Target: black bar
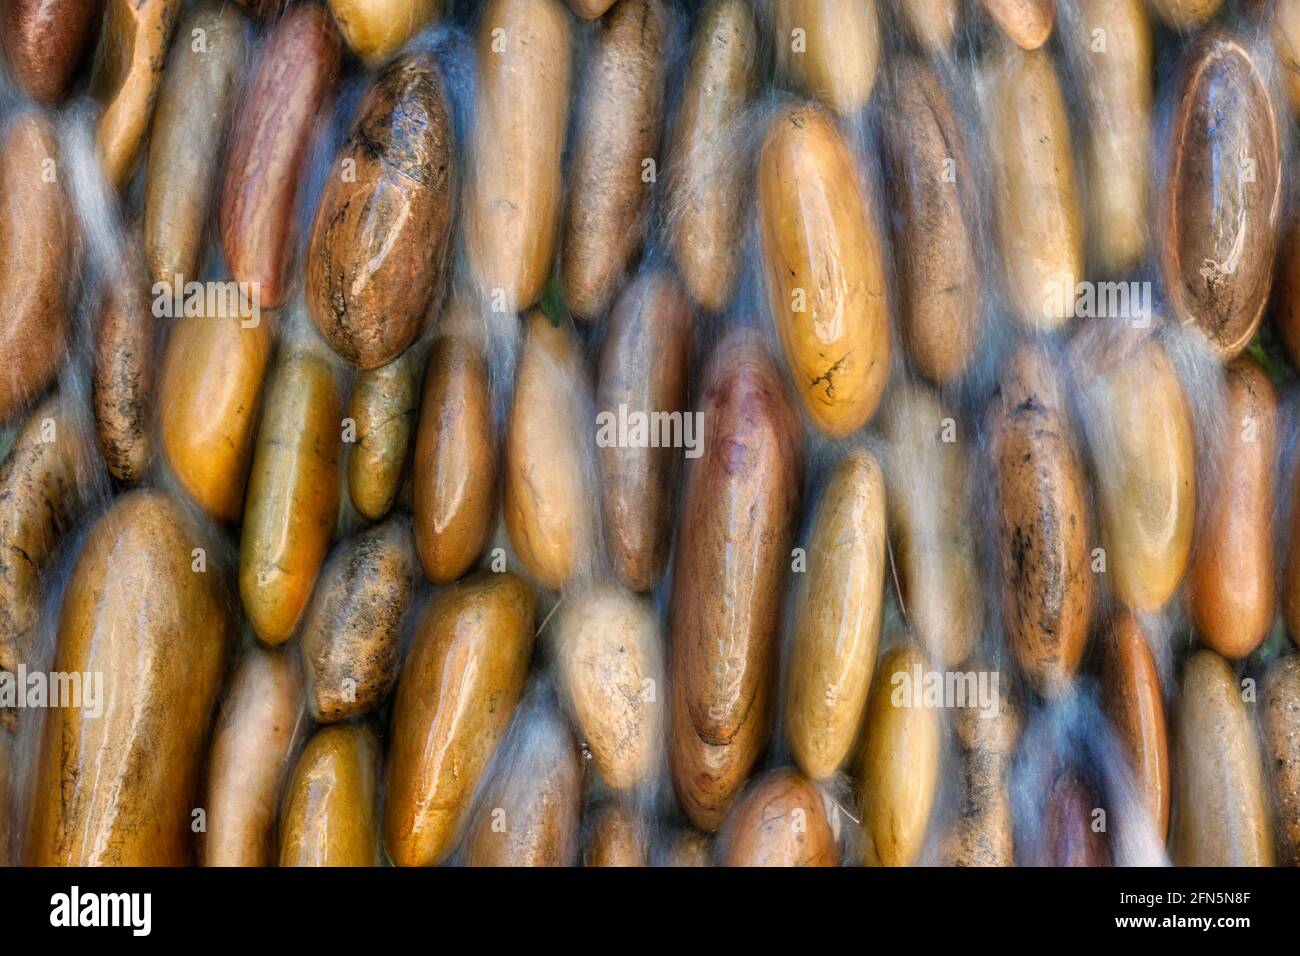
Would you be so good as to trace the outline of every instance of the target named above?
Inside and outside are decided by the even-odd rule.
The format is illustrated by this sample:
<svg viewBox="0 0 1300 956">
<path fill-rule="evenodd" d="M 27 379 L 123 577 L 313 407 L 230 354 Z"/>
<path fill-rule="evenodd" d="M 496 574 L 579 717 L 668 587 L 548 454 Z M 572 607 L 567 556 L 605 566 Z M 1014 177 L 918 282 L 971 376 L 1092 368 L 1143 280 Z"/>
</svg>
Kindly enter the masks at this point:
<svg viewBox="0 0 1300 956">
<path fill-rule="evenodd" d="M 0 870 L 0 925 L 6 945 L 31 937 L 66 938 L 73 933 L 131 946 L 137 940 L 131 927 L 52 926 L 57 894 L 69 897 L 75 884 L 83 908 L 88 894 L 149 893 L 149 940 L 208 945 L 225 942 L 260 946 L 272 942 L 389 948 L 409 936 L 419 948 L 498 946 L 507 938 L 536 943 L 582 938 L 588 946 L 717 946 L 732 950 L 744 940 L 766 945 L 791 935 L 819 945 L 841 933 L 850 945 L 866 945 L 897 936 L 925 947 L 948 940 L 976 943 L 1017 939 L 1053 948 L 1099 937 L 1146 941 L 1185 939 L 1189 933 L 1228 941 L 1256 931 L 1285 938 L 1294 933 L 1297 878 L 1288 870 L 870 870 L 768 871 L 678 870 L 534 872 L 450 869 L 283 871 L 155 870 Z M 1221 925 L 1224 920 L 1246 920 L 1246 925 Z"/>
</svg>

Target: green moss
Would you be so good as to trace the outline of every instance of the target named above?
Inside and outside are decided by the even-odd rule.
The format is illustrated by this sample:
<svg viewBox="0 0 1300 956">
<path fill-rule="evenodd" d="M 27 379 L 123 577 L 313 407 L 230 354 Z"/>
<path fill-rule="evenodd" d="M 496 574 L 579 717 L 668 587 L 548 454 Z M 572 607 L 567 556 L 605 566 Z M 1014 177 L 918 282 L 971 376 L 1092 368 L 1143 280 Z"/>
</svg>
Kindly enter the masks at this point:
<svg viewBox="0 0 1300 956">
<path fill-rule="evenodd" d="M 1263 322 L 1245 352 L 1258 362 L 1275 386 L 1280 387 L 1295 381 L 1297 377 L 1296 371 L 1289 362 L 1277 331 L 1271 322 Z"/>
<path fill-rule="evenodd" d="M 559 327 L 563 319 L 568 317 L 569 313 L 558 276 L 553 276 L 546 286 L 541 299 L 540 306 L 544 314 L 554 327 Z"/>
</svg>

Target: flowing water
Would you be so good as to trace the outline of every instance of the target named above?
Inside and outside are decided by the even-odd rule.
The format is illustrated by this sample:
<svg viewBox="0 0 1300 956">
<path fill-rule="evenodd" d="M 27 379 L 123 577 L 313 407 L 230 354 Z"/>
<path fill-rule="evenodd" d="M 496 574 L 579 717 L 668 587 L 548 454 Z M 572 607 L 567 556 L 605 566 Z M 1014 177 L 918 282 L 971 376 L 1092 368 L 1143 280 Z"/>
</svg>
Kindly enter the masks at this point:
<svg viewBox="0 0 1300 956">
<path fill-rule="evenodd" d="M 1115 866 L 1198 859 L 1169 837 L 1149 809 L 1163 800 L 1175 823 L 1188 818 L 1187 799 L 1240 808 L 1237 789 L 1252 781 L 1228 780 L 1229 794 L 1197 791 L 1210 777 L 1180 764 L 1180 748 L 1210 746 L 1179 715 L 1201 705 L 1182 698 L 1183 665 L 1205 643 L 1190 613 L 1186 568 L 1208 545 L 1207 516 L 1212 504 L 1239 493 L 1215 462 L 1230 454 L 1238 428 L 1229 405 L 1222 357 L 1196 327 L 1179 323 L 1159 250 L 1174 240 L 1160 215 L 1174 156 L 1169 144 L 1187 52 L 1207 30 L 1231 30 L 1253 62 L 1278 128 L 1277 166 L 1282 170 L 1281 209 L 1266 226 L 1280 235 L 1292 216 L 1287 172 L 1295 127 L 1271 30 L 1272 4 L 1225 0 L 1211 24 L 1174 29 L 1142 4 L 1058 0 L 1045 56 L 1064 96 L 1069 170 L 1012 170 L 1010 187 L 1034 193 L 1017 246 L 999 216 L 1008 185 L 999 179 L 997 139 L 1021 121 L 1034 139 L 1062 134 L 1039 126 L 1032 112 L 1008 116 L 1009 101 L 1025 109 L 1025 98 L 1000 98 L 999 85 L 1021 58 L 983 5 L 966 0 L 951 39 L 927 56 L 903 29 L 899 3 L 844 0 L 836 13 L 848 25 L 865 8 L 876 27 L 880 55 L 866 105 L 831 115 L 856 175 L 864 219 L 880 250 L 883 301 L 865 305 L 843 293 L 844 276 L 861 277 L 863 248 L 848 238 L 821 234 L 818 256 L 805 273 L 829 291 L 812 305 L 828 329 L 855 321 L 853 310 L 883 309 L 892 346 L 850 342 L 889 363 L 885 390 L 867 425 L 834 438 L 811 417 L 784 357 L 766 270 L 759 164 L 770 132 L 792 104 L 807 102 L 800 84 L 783 68 L 803 11 L 835 4 L 755 0 L 756 82 L 749 101 L 728 119 L 733 139 L 708 190 L 734 180 L 743 208 L 736 287 L 721 309 L 690 304 L 686 409 L 702 409 L 706 460 L 715 460 L 709 435 L 727 404 L 707 402 L 705 370 L 740 327 L 754 330 L 796 415 L 802 446 L 778 450 L 797 460 L 797 504 L 783 508 L 789 536 L 765 526 L 760 548 L 747 550 L 742 530 L 688 526 L 710 503 L 739 523 L 765 520 L 746 488 L 777 478 L 774 458 L 740 455 L 708 475 L 731 475 L 727 486 L 695 492 L 703 504 L 687 512 L 684 492 L 697 467 L 689 448 L 675 449 L 667 483 L 672 549 L 644 598 L 650 636 L 641 678 L 610 696 L 638 695 L 652 731 L 645 769 L 630 786 L 613 787 L 602 776 L 600 745 L 565 686 L 576 619 L 595 594 L 621 587 L 607 508 L 603 510 L 601 449 L 596 446 L 602 356 L 611 330 L 610 306 L 589 322 L 569 314 L 560 277 L 561 250 L 548 269 L 554 276 L 541 300 L 549 320 L 577 344 L 578 361 L 539 354 L 527 406 L 515 396 L 528 362 L 525 317 L 536 297 L 499 307 L 481 286 L 466 220 L 477 175 L 519 147 L 479 136 L 483 63 L 477 50 L 478 0 L 456 0 L 446 17 L 424 28 L 405 45 L 435 57 L 452 114 L 455 209 L 445 278 L 430 308 L 427 329 L 408 348 L 416 369 L 424 369 L 459 302 L 459 327 L 486 358 L 499 467 L 490 484 L 511 481 L 505 472 L 545 470 L 542 503 L 577 498 L 579 515 L 567 525 L 537 520 L 545 540 L 528 544 L 574 551 L 573 565 L 559 586 L 536 586 L 535 632 L 527 685 L 502 741 L 466 806 L 454 849 L 438 859 L 509 860 L 492 842 L 494 811 L 551 831 L 553 859 L 575 863 L 603 838 L 609 807 L 625 815 L 642 857 L 657 864 L 682 861 L 699 826 L 718 827 L 686 809 L 672 769 L 682 726 L 672 718 L 679 665 L 700 668 L 715 697 L 682 700 L 697 724 L 726 724 L 752 693 L 752 714 L 740 717 L 746 733 L 758 733 L 752 766 L 739 775 L 758 787 L 764 773 L 801 765 L 788 711 L 808 566 L 818 557 L 809 551 L 836 466 L 863 450 L 884 466 L 891 529 L 877 582 L 883 592 L 876 670 L 894 648 L 917 646 L 941 677 L 992 678 L 995 708 L 1019 715 L 1011 754 L 991 765 L 992 782 L 971 783 L 986 755 L 964 748 L 950 701 L 937 708 L 939 732 L 932 768 L 926 761 L 925 730 L 892 731 L 863 691 L 856 693 L 855 739 L 838 768 L 815 782 L 836 859 L 854 865 L 862 859 L 923 864 L 955 862 L 950 841 L 963 824 L 1010 832 L 1014 857 L 994 854 L 1003 863 L 1113 863 Z M 1026 677 L 1009 637 L 1011 597 L 1041 587 L 1046 600 L 1069 603 L 1064 558 L 1029 549 L 1044 574 L 1013 574 L 1014 559 L 1000 545 L 1007 460 L 998 458 L 1001 399 L 1008 365 L 1024 343 L 1037 343 L 1064 402 L 1066 440 L 1038 446 L 1053 454 L 1073 449 L 1082 491 L 1067 530 L 1053 524 L 1064 514 L 1044 505 L 1036 526 L 1048 541 L 1082 540 L 1089 584 L 1082 613 L 1085 645 L 1051 689 Z M 924 59 L 950 105 L 965 156 L 952 170 L 967 203 L 968 249 L 973 253 L 971 283 L 955 292 L 946 313 L 970 315 L 935 334 L 966 355 L 962 369 L 938 382 L 919 371 L 901 316 L 907 267 L 899 248 L 909 189 L 897 165 L 887 158 L 903 112 L 899 102 L 914 77 L 899 65 Z M 137 244 L 147 189 L 144 161 L 119 193 L 104 177 L 95 135 L 103 104 L 89 94 L 89 58 L 52 114 L 61 151 L 60 173 L 77 220 L 81 261 L 66 263 L 75 288 L 67 353 L 52 384 L 65 397 L 75 426 L 93 436 L 92 383 L 104 296 Z M 1234 582 L 1233 589 L 1268 592 L 1269 630 L 1240 659 L 1228 660 L 1251 732 L 1226 744 L 1266 777 L 1270 856 L 1286 859 L 1285 827 L 1295 828 L 1295 784 L 1267 756 L 1262 697 L 1254 691 L 1277 658 L 1294 654 L 1284 618 L 1292 477 L 1295 467 L 1294 372 L 1268 310 L 1249 350 L 1268 372 L 1278 398 L 1272 504 L 1264 526 L 1255 528 L 1275 580 Z M 1116 588 L 1118 538 L 1111 511 L 1135 539 L 1156 535 L 1180 507 L 1195 509 L 1190 552 L 1165 558 L 1177 583 L 1154 606 L 1133 606 L 1158 679 L 1163 794 L 1152 795 L 1151 768 L 1135 769 L 1130 735 L 1116 728 L 1114 700 L 1123 695 L 1106 666 L 1104 644 L 1127 602 Z M 1087 144 L 1132 121 L 1096 111 L 1085 36 L 1102 11 L 1132 10 L 1151 31 L 1149 71 L 1137 67 L 1129 81 L 1151 92 L 1150 128 L 1136 157 L 1138 180 L 1146 180 L 1146 203 L 1126 210 L 1140 247 L 1122 266 L 1112 265 L 1106 251 L 1118 237 L 1101 234 L 1109 177 L 1091 175 Z M 675 230 L 689 211 L 671 185 L 686 168 L 712 159 L 675 153 L 693 46 L 707 4 L 664 0 L 662 132 L 644 211 L 634 228 L 645 230 L 616 285 L 619 295 L 657 273 L 680 272 Z M 292 241 L 297 250 L 283 309 L 269 310 L 279 356 L 291 342 L 324 354 L 345 410 L 358 370 L 324 346 L 309 314 L 305 264 L 317 210 L 375 71 L 347 52 L 336 94 L 305 155 Z M 1050 256 L 1048 183 L 1064 172 L 1073 182 L 1090 295 L 1100 282 L 1126 283 L 1130 307 L 1119 315 L 1080 315 L 1051 329 L 1019 322 L 1007 256 Z M 130 486 L 109 477 L 97 453 L 76 463 L 86 502 L 41 572 L 39 619 L 23 660 L 30 672 L 53 669 L 63 594 L 88 531 Z M 27 860 L 35 853 L 27 822 L 48 795 L 38 785 L 45 711 L 20 712 L 16 731 L 0 729 L 0 859 Z M 1112 386 L 1117 369 L 1153 340 L 1185 402 L 1195 455 L 1191 473 L 1164 481 L 1168 461 L 1135 462 L 1121 432 L 1141 418 L 1151 456 L 1164 455 L 1176 427 L 1149 392 L 1167 386 L 1143 372 L 1125 406 Z M 240 524 L 211 519 L 178 480 L 161 448 L 138 485 L 166 489 L 213 548 L 208 557 L 232 614 L 239 612 Z M 603 27 L 564 12 L 572 47 L 573 76 L 562 181 L 567 192 L 579 186 L 574 146 L 588 120 L 582 104 Z M 502 515 L 501 494 L 493 507 L 492 532 L 473 564 L 540 579 Z M 448 590 L 423 576 L 400 609 L 403 654 L 408 662 L 423 627 L 423 608 Z M 705 850 L 714 860 L 747 859 L 744 849 L 763 842 L 739 820 L 724 822 Z M 353 506 L 347 485 L 348 458 L 358 447 L 344 439 L 335 548 L 371 525 Z M 231 278 L 214 211 L 206 223 L 200 282 Z M 258 21 L 240 8 L 250 42 L 239 74 L 246 83 L 282 13 Z M 377 732 L 390 769 L 397 727 L 393 694 L 360 718 Z M 891 854 L 880 847 L 888 815 L 932 803 Z M 1241 843 L 1252 821 L 1220 820 L 1229 859 L 1259 862 Z M 0 73 L 0 123 L 28 108 L 26 93 Z M 700 594 L 690 613 L 706 620 L 688 666 L 683 593 Z M 148 702 L 114 700 L 132 692 L 105 674 L 106 709 L 145 708 Z M 809 219 L 831 215 L 814 189 L 790 203 Z M 1233 93 L 1212 87 L 1219 122 L 1233 123 Z M 410 513 L 414 490 L 409 459 L 396 514 Z M 752 606 L 776 595 L 770 639 Z M 723 538 L 681 562 L 686 536 Z M 1042 471 L 1025 488 L 1039 489 L 1039 505 L 1060 489 Z M 27 413 L 0 425 L 0 450 L 11 444 Z M 259 637 L 242 614 L 238 640 L 247 652 Z M 523 466 L 507 461 L 531 435 L 537 444 Z M 283 759 L 282 782 L 300 754 L 306 731 Z M 192 781 L 194 807 L 203 807 L 206 772 Z M 614 682 L 617 660 L 603 658 L 591 665 Z M 673 361 L 646 348 L 636 354 L 652 367 Z M 841 593 L 841 617 L 867 613 Z M 157 323 L 158 363 L 172 319 Z M 783 573 L 772 576 L 757 567 L 774 556 Z M 844 56 L 860 55 L 846 26 Z M 548 170 L 515 168 L 515 176 L 548 176 Z M 224 687 L 242 656 L 229 654 Z M 148 410 L 157 432 L 163 398 Z M 554 91 L 532 90 L 527 109 Z M 1132 180 L 1134 170 L 1115 170 L 1114 180 Z M 1231 230 L 1230 208 L 1215 228 Z M 298 657 L 298 635 L 283 652 Z"/>
</svg>

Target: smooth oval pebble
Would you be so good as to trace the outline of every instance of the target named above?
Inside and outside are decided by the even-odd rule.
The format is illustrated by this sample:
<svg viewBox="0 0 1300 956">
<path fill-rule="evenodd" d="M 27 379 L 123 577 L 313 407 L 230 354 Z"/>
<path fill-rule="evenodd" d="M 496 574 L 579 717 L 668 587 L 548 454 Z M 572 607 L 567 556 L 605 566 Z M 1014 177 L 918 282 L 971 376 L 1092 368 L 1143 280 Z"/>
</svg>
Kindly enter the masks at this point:
<svg viewBox="0 0 1300 956">
<path fill-rule="evenodd" d="M 42 598 L 42 583 L 62 541 L 72 533 L 90 500 L 90 476 L 95 466 L 91 441 L 78 419 L 76 400 L 56 394 L 38 404 L 15 437 L 0 466 L 0 672 L 15 674 L 20 663 L 33 663 Z M 16 711 L 0 707 L 0 735 L 5 724 L 17 724 Z"/>
<path fill-rule="evenodd" d="M 348 460 L 348 484 L 351 499 L 361 516 L 373 521 L 381 520 L 392 507 L 400 491 L 408 459 L 418 406 L 419 377 L 414 358 L 408 350 L 386 365 L 358 373 L 349 402 L 348 416 L 356 425 L 355 442 Z"/>
<path fill-rule="evenodd" d="M 797 105 L 783 108 L 770 121 L 759 158 L 757 198 L 770 309 L 796 389 L 816 426 L 833 437 L 843 437 L 862 428 L 872 417 L 884 392 L 890 365 L 890 333 L 884 257 L 868 199 L 861 186 L 857 164 L 829 112 L 814 106 Z"/>
<path fill-rule="evenodd" d="M 96 145 L 105 177 L 112 188 L 122 192 L 129 185 L 147 135 L 159 89 L 173 28 L 182 6 L 182 0 L 106 0 L 104 25 L 91 83 L 94 94 L 103 106 L 96 128 Z"/>
<path fill-rule="evenodd" d="M 235 629 L 216 569 L 200 575 L 192 571 L 192 549 L 210 545 L 191 528 L 179 507 L 163 493 L 151 490 L 122 495 L 95 523 L 76 560 L 63 599 L 54 671 L 101 676 L 83 698 L 83 706 L 51 709 L 46 723 L 33 796 L 33 813 L 26 843 L 27 864 L 37 866 L 172 866 L 192 863 L 194 840 L 191 824 L 208 730 L 218 696 L 224 663 Z"/>
<path fill-rule="evenodd" d="M 1211 650 L 1196 650 L 1185 661 L 1176 717 L 1176 761 L 1177 811 L 1172 842 L 1174 863 L 1181 866 L 1272 866 L 1273 844 L 1267 784 L 1254 722 L 1242 697 L 1242 688 L 1228 663 Z"/>
<path fill-rule="evenodd" d="M 604 528 L 607 551 L 618 575 L 632 590 L 647 591 L 659 581 L 667 564 L 671 540 L 674 497 L 682 461 L 698 453 L 703 436 L 687 406 L 693 336 L 689 300 L 679 282 L 668 273 L 655 270 L 633 280 L 619 298 L 609 318 L 600 357 L 596 404 Z"/>
<path fill-rule="evenodd" d="M 31 108 L 10 115 L 0 136 L 0 248 L 5 251 L 0 257 L 0 354 L 6 356 L 4 372 L 0 372 L 0 422 L 6 421 L 54 380 L 65 355 L 71 310 L 75 301 L 69 277 L 79 273 L 76 223 L 64 187 L 62 161 L 56 130 L 47 114 Z"/>
<path fill-rule="evenodd" d="M 807 546 L 808 562 L 795 611 L 793 640 L 786 675 L 785 728 L 795 762 L 813 781 L 832 777 L 849 754 L 857 736 L 866 705 L 880 635 L 887 553 L 887 525 L 884 476 L 878 461 L 866 450 L 854 450 L 839 460 L 826 484 Z"/>
<path fill-rule="evenodd" d="M 545 589 L 556 590 L 591 562 L 594 533 L 591 505 L 595 498 L 594 467 L 588 465 L 588 377 L 582 361 L 579 342 L 571 325 L 555 325 L 538 309 L 527 316 L 506 435 L 504 455 L 503 521 L 516 554 L 529 574 Z"/>
<path fill-rule="evenodd" d="M 1280 214 L 1281 186 L 1279 131 L 1267 84 L 1243 40 L 1225 28 L 1212 28 L 1200 34 L 1183 55 L 1174 115 L 1165 152 L 1167 164 L 1162 213 L 1164 238 L 1160 257 L 1164 282 L 1172 309 L 1180 321 L 1197 327 L 1226 362 L 1247 347 L 1261 320 L 1272 283 Z"/>
<path fill-rule="evenodd" d="M 342 421 L 339 391 L 334 375 L 319 346 L 287 343 L 282 349 L 268 385 L 249 476 L 239 552 L 239 587 L 245 613 L 258 637 L 272 646 L 288 640 L 302 619 L 329 546 L 338 511 L 341 484 L 339 467 Z"/>
<path fill-rule="evenodd" d="M 463 214 L 468 263 L 481 297 L 500 311 L 524 311 L 538 300 L 550 275 L 560 218 L 563 187 L 561 166 L 568 123 L 572 65 L 570 16 L 558 0 L 487 0 L 480 15 L 476 42 L 479 62 L 471 150 L 470 181 Z"/>
<path fill-rule="evenodd" d="M 382 704 L 398 679 L 402 621 L 411 599 L 419 571 L 409 527 L 403 516 L 395 516 L 344 541 L 331 555 L 320 576 L 302 627 L 301 644 L 312 717 L 321 724 L 364 715 Z"/>
<path fill-rule="evenodd" d="M 973 358 L 982 333 L 982 282 L 976 253 L 979 230 L 977 186 L 964 137 L 949 96 L 934 71 L 917 58 L 899 62 L 891 76 L 892 108 L 884 113 L 885 147 L 895 206 L 893 237 L 899 284 L 900 326 L 912 363 L 923 376 L 941 384 L 960 378 Z"/>
<path fill-rule="evenodd" d="M 178 28 L 179 41 L 174 44 L 162 79 L 150 134 L 145 185 L 143 236 L 148 270 L 153 282 L 172 286 L 198 280 L 208 240 L 208 227 L 223 169 L 227 134 L 236 112 L 247 57 L 246 20 L 235 8 L 218 0 L 206 0 L 192 8 Z M 195 31 L 202 31 L 202 47 L 196 50 Z"/>
<path fill-rule="evenodd" d="M 709 312 L 720 313 L 732 298 L 739 277 L 745 218 L 751 193 L 748 175 L 737 175 L 736 158 L 744 150 L 744 116 L 759 90 L 758 33 L 752 9 L 745 0 L 712 0 L 697 20 L 669 156 L 667 237 L 681 276 L 694 301 Z"/>
<path fill-rule="evenodd" d="M 1226 368 L 1225 427 L 1218 446 L 1211 452 L 1218 488 L 1201 520 L 1194 556 L 1188 575 L 1189 608 L 1196 629 L 1207 646 L 1232 660 L 1248 657 L 1266 639 L 1274 620 L 1274 482 L 1278 443 L 1278 399 L 1269 378 L 1255 360 L 1242 355 Z"/>
<path fill-rule="evenodd" d="M 820 793 L 814 785 L 795 770 L 777 770 L 757 779 L 737 801 L 729 814 L 722 833 L 724 865 L 735 867 L 833 867 L 839 865 L 839 854 Z"/>
<path fill-rule="evenodd" d="M 624 279 L 627 267 L 643 242 L 655 177 L 647 179 L 647 171 L 654 172 L 663 122 L 670 16 L 662 0 L 621 0 L 603 19 L 588 58 L 576 115 L 579 119 L 567 181 L 569 187 L 560 271 L 566 302 L 575 315 L 589 320 L 604 315 Z"/>
<path fill-rule="evenodd" d="M 579 855 L 579 833 L 583 772 L 569 728 L 552 705 L 543 704 L 527 709 L 496 778 L 480 802 L 480 816 L 469 837 L 466 860 L 469 866 L 504 867 L 562 867 L 575 865 Z"/>
<path fill-rule="evenodd" d="M 243 514 L 245 488 L 261 406 L 263 384 L 273 345 L 273 332 L 265 319 L 255 325 L 231 316 L 192 316 L 171 320 L 158 396 L 160 441 L 174 476 L 191 498 L 213 517 L 224 522 L 237 522 Z"/>
<path fill-rule="evenodd" d="M 325 7 L 310 2 L 293 7 L 271 27 L 263 43 L 241 106 L 229 149 L 226 173 L 218 206 L 218 227 L 227 266 L 236 281 L 255 291 L 262 309 L 278 309 L 289 297 L 296 242 L 299 185 L 307 169 L 318 125 L 332 104 L 341 63 L 341 40 Z"/>
<path fill-rule="evenodd" d="M 461 576 L 479 556 L 486 545 L 496 515 L 497 451 L 486 365 L 482 352 L 474 343 L 455 335 L 441 335 L 433 344 L 425 374 L 412 468 L 413 521 L 416 544 L 425 573 L 433 583 L 447 585 Z"/>
<path fill-rule="evenodd" d="M 998 541 L 1004 627 L 1011 650 L 1032 687 L 1044 696 L 1060 696 L 1068 690 L 1082 658 L 1089 632 L 1093 598 L 1092 542 L 1088 487 L 1061 373 L 1045 349 L 1027 344 L 1016 351 L 1006 365 L 991 411 L 991 457 L 997 478 L 996 536 Z"/>
<path fill-rule="evenodd" d="M 983 627 L 984 596 L 971 482 L 972 440 L 953 413 L 941 403 L 936 394 L 924 386 L 912 385 L 894 390 L 883 423 L 890 531 L 903 614 L 919 641 L 940 666 L 955 667 L 969 656 Z"/>
<path fill-rule="evenodd" d="M 1108 278 L 1123 279 L 1147 257 L 1149 237 L 1148 215 L 1150 187 L 1154 48 L 1151 25 L 1144 0 L 1088 0 L 1062 19 L 1062 35 L 1079 73 L 1080 89 L 1088 118 L 1083 130 L 1088 235 L 1094 271 Z"/>
<path fill-rule="evenodd" d="M 426 26 L 445 13 L 448 0 L 328 0 L 330 10 L 337 25 L 348 45 L 369 67 L 374 67 L 404 45 Z"/>
<path fill-rule="evenodd" d="M 1157 665 L 1142 626 L 1132 612 L 1124 611 L 1118 614 L 1101 636 L 1101 682 L 1103 706 L 1118 737 L 1137 789 L 1137 794 L 1145 806 L 1146 824 L 1152 829 L 1156 842 L 1163 847 L 1168 831 L 1171 797 L 1169 747 L 1163 694 Z M 1128 827 L 1125 821 L 1117 824 Z"/>
<path fill-rule="evenodd" d="M 949 825 L 941 841 L 938 860 L 941 865 L 968 867 L 1009 867 L 1015 864 L 1014 815 L 1009 781 L 1011 765 L 1019 739 L 1021 719 L 1020 710 L 1004 680 L 1000 680 L 997 697 L 991 702 L 992 709 L 978 708 L 969 704 L 956 710 L 953 719 L 959 762 L 959 799 L 955 818 Z M 976 673 L 991 671 L 985 662 L 971 666 Z"/>
<path fill-rule="evenodd" d="M 1074 313 L 1077 286 L 1084 276 L 1084 223 L 1074 176 L 1074 153 L 1066 104 L 1051 56 L 1046 50 L 1022 51 L 1011 46 L 989 67 L 984 112 L 994 169 L 994 202 L 998 244 L 1008 293 L 1015 317 L 1026 328 L 1050 331 L 1063 326 Z"/>
<path fill-rule="evenodd" d="M 92 383 L 92 403 L 101 453 L 111 476 L 124 483 L 138 482 L 145 474 L 153 457 L 154 435 L 157 323 L 138 237 L 133 233 L 128 239 L 116 274 L 108 284 L 100 309 L 95 336 L 95 353 Z"/>
<path fill-rule="evenodd" d="M 1156 340 L 1149 339 L 1102 374 L 1091 386 L 1094 404 L 1089 416 L 1089 440 L 1093 450 L 1106 572 L 1115 595 L 1133 610 L 1152 612 L 1160 610 L 1172 596 L 1185 572 L 1191 547 L 1196 495 L 1194 432 L 1186 397 L 1168 354 Z"/>
<path fill-rule="evenodd" d="M 1105 810 L 1092 786 L 1077 767 L 1063 764 L 1053 769 L 1046 788 L 1040 799 L 1040 804 L 1044 809 L 1043 829 L 1036 864 L 1045 867 L 1086 867 L 1109 866 L 1111 861 L 1107 832 L 1095 828 L 1097 810 Z"/>
<path fill-rule="evenodd" d="M 98 33 L 101 21 L 101 0 L 9 0 L 4 5 L 0 43 L 9 72 L 23 89 L 34 99 L 45 104 L 54 104 L 67 93 L 88 46 Z"/>
<path fill-rule="evenodd" d="M 286 787 L 281 819 L 279 863 L 280 867 L 370 867 L 379 865 L 381 854 L 379 831 L 378 787 L 380 752 L 375 732 L 366 723 L 323 727 L 312 736 L 299 757 Z"/>
<path fill-rule="evenodd" d="M 535 597 L 526 583 L 508 573 L 478 573 L 437 594 L 424 614 L 400 675 L 391 721 L 386 785 L 385 844 L 391 860 L 399 866 L 424 866 L 438 864 L 450 853 L 470 810 L 470 800 L 507 729 L 524 684 L 534 640 Z"/>
<path fill-rule="evenodd" d="M 430 53 L 411 53 L 394 60 L 376 78 L 358 108 L 351 133 L 336 159 L 319 202 L 307 254 L 306 284 L 308 309 L 317 330 L 340 356 L 362 369 L 378 368 L 396 359 L 427 327 L 430 304 L 441 292 L 450 242 L 455 183 L 451 121 L 438 63 Z"/>
<path fill-rule="evenodd" d="M 278 799 L 293 762 L 294 753 L 309 724 L 304 708 L 303 681 L 298 663 L 291 652 L 266 649 L 253 642 L 246 646 L 227 689 L 214 730 L 207 768 L 206 828 L 201 840 L 201 862 L 206 866 L 272 866 L 276 863 Z"/>
<path fill-rule="evenodd" d="M 622 790 L 650 781 L 660 767 L 664 717 L 664 664 L 660 628 L 649 602 L 615 587 L 602 587 L 582 596 L 567 598 L 556 620 L 554 657 L 566 698 L 596 769 L 608 786 Z"/>
<path fill-rule="evenodd" d="M 891 649 L 880 661 L 870 695 L 858 759 L 859 800 L 861 817 L 863 862 L 870 866 L 908 866 L 916 863 L 922 849 L 939 784 L 942 727 L 939 711 L 922 700 L 922 685 L 930 665 L 920 648 L 910 642 Z"/>
<path fill-rule="evenodd" d="M 846 116 L 867 105 L 874 89 L 881 56 L 881 36 L 876 0 L 784 0 L 771 6 L 778 67 L 783 78 L 799 92 L 818 100 L 838 113 Z"/>
<path fill-rule="evenodd" d="M 697 827 L 711 831 L 720 825 L 769 739 L 773 718 L 782 586 L 795 530 L 802 474 L 802 437 L 798 421 L 764 347 L 752 331 L 738 330 L 719 342 L 703 378 L 699 407 L 707 424 L 702 456 L 689 462 L 680 512 L 670 619 L 670 761 L 674 786 L 683 810 Z"/>
</svg>

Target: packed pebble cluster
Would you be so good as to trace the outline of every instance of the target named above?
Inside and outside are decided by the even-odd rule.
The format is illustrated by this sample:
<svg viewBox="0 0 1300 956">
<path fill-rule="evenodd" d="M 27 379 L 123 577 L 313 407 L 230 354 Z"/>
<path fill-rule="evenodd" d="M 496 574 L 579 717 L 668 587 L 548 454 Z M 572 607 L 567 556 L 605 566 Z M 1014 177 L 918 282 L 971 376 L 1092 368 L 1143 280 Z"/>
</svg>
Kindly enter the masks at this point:
<svg viewBox="0 0 1300 956">
<path fill-rule="evenodd" d="M 378 866 L 1270 865 L 1300 863 L 1300 527 L 1295 407 L 1300 353 L 1300 225 L 1289 171 L 1300 108 L 1299 0 L 0 0 L 0 865 Z"/>
</svg>

